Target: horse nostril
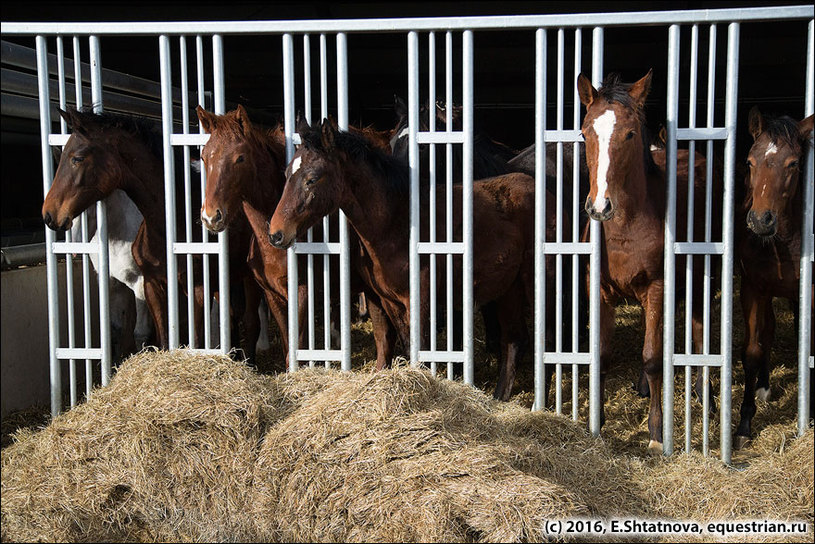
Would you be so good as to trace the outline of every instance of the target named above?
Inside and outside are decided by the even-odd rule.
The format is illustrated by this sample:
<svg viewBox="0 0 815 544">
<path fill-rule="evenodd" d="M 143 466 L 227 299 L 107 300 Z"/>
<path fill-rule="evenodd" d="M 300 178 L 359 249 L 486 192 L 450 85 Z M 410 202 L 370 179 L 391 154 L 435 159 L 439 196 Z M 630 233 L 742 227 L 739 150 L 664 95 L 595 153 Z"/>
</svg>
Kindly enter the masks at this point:
<svg viewBox="0 0 815 544">
<path fill-rule="evenodd" d="M 213 221 L 215 223 L 219 223 L 222 221 L 223 217 L 221 212 L 220 209 L 216 209 L 215 214 Z"/>
<path fill-rule="evenodd" d="M 607 199 L 602 213 L 605 217 L 606 216 L 610 215 L 613 210 L 613 207 L 611 201 Z"/>
<path fill-rule="evenodd" d="M 271 244 L 276 247 L 280 247 L 282 243 L 283 239 L 283 235 L 282 231 L 278 231 L 272 234 L 269 234 L 269 239 Z"/>
<path fill-rule="evenodd" d="M 72 222 L 70 218 L 66 218 L 66 219 L 60 226 L 60 230 L 65 231 L 69 230 Z"/>
<path fill-rule="evenodd" d="M 766 211 L 763 215 L 761 220 L 764 225 L 768 227 L 774 225 L 776 219 L 774 213 L 770 211 Z"/>
<path fill-rule="evenodd" d="M 49 212 L 46 212 L 44 216 L 43 217 L 43 221 L 46 226 L 51 227 L 52 222 L 53 220 Z"/>
</svg>

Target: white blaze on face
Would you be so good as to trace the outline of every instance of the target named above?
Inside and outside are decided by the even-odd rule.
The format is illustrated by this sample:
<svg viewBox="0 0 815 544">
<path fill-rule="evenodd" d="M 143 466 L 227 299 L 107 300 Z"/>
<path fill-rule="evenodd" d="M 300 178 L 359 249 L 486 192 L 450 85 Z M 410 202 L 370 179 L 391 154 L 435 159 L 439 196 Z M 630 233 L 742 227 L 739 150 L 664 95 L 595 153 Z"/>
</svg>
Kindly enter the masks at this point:
<svg viewBox="0 0 815 544">
<path fill-rule="evenodd" d="M 613 110 L 608 110 L 593 121 L 593 127 L 598 139 L 597 175 L 596 173 L 597 191 L 593 207 L 598 212 L 602 212 L 606 206 L 608 186 L 608 182 L 607 178 L 610 162 L 610 143 L 616 121 L 616 117 Z"/>
<path fill-rule="evenodd" d="M 778 150 L 775 144 L 771 142 L 768 146 L 765 152 L 765 158 L 769 157 L 771 155 L 776 154 Z"/>
<path fill-rule="evenodd" d="M 295 158 L 294 159 L 291 166 L 291 175 L 293 176 L 299 169 L 301 165 L 302 160 L 299 156 Z"/>
</svg>

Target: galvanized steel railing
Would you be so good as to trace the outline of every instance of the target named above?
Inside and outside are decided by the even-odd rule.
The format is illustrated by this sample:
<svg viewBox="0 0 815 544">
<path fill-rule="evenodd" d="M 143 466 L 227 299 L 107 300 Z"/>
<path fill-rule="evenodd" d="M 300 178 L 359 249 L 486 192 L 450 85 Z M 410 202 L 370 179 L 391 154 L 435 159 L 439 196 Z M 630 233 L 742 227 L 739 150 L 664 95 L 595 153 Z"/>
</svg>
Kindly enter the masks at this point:
<svg viewBox="0 0 815 544">
<path fill-rule="evenodd" d="M 568 143 L 578 150 L 580 109 L 576 95 L 571 129 L 564 128 L 564 82 L 566 29 L 574 30 L 574 73 L 581 72 L 582 29 L 592 29 L 592 83 L 599 87 L 603 74 L 604 27 L 650 25 L 668 25 L 668 105 L 666 115 L 669 196 L 665 240 L 664 394 L 664 453 L 673 452 L 674 367 L 685 368 L 685 452 L 691 449 L 690 369 L 696 365 L 708 378 L 710 366 L 721 368 L 720 453 L 723 462 L 731 460 L 730 421 L 732 368 L 733 200 L 740 22 L 809 19 L 805 115 L 813 113 L 813 8 L 808 6 L 621 13 L 488 17 L 155 23 L 3 23 L 3 33 L 37 36 L 39 67 L 45 192 L 50 186 L 52 173 L 49 146 L 63 141 L 51 139 L 45 37 L 90 35 L 93 45 L 104 35 L 153 35 L 159 38 L 162 68 L 162 95 L 166 157 L 174 145 L 203 145 L 206 135 L 173 135 L 169 69 L 169 35 L 179 35 L 184 50 L 184 35 L 195 35 L 200 57 L 201 36 L 213 36 L 216 113 L 224 113 L 221 36 L 230 34 L 281 35 L 283 40 L 284 120 L 288 158 L 292 156 L 297 139 L 294 128 L 295 102 L 294 35 L 303 35 L 305 116 L 311 122 L 310 34 L 320 35 L 320 92 L 321 116 L 328 112 L 327 88 L 326 35 L 336 34 L 338 126 L 348 129 L 348 82 L 346 33 L 406 32 L 408 64 L 411 189 L 411 301 L 410 352 L 412 363 L 428 363 L 435 373 L 437 363 L 446 363 L 452 377 L 452 365 L 462 361 L 465 382 L 473 383 L 472 323 L 472 267 L 472 190 L 473 31 L 527 29 L 536 31 L 535 91 L 536 191 L 536 284 L 534 306 L 535 409 L 543 408 L 544 364 L 556 365 L 556 411 L 563 411 L 562 365 L 572 365 L 571 418 L 578 419 L 578 366 L 589 365 L 589 428 L 596 435 L 600 430 L 599 312 L 600 224 L 592 221 L 589 243 L 578 242 L 577 213 L 579 199 L 557 205 L 558 220 L 569 206 L 572 213 L 571 242 L 564 242 L 560 226 L 555 240 L 545 239 L 545 142 L 557 142 L 558 192 L 562 194 L 563 146 Z M 307 254 L 309 286 L 308 347 L 291 350 L 288 367 L 294 371 L 301 361 L 341 361 L 341 369 L 350 370 L 350 304 L 347 223 L 343 217 L 339 223 L 339 242 L 330 242 L 328 220 L 324 223 L 325 240 L 299 243 L 289 251 L 289 292 L 297 291 L 297 254 Z M 676 159 L 678 141 L 687 141 L 692 155 L 697 141 L 705 143 L 710 166 L 714 141 L 724 141 L 724 200 L 721 241 L 711 240 L 711 199 L 707 194 L 705 241 L 676 242 Z M 453 242 L 448 224 L 446 241 L 437 241 L 438 225 L 431 226 L 430 241 L 422 241 L 419 225 L 419 145 L 429 145 L 433 155 L 436 145 L 444 145 L 449 158 L 452 144 L 464 146 L 464 232 L 462 242 Z M 464 339 L 462 351 L 453 351 L 451 317 L 447 317 L 448 347 L 440 351 L 433 338 L 429 350 L 421 350 L 418 267 L 422 255 L 446 255 L 449 286 L 452 259 L 459 254 L 464 260 Z M 429 132 L 419 131 L 419 32 L 428 32 L 429 63 L 428 98 L 436 101 L 435 32 L 445 31 L 446 103 L 452 103 L 452 32 L 463 32 L 462 131 L 454 132 L 449 119 L 445 131 L 436 131 L 432 114 Z M 809 349 L 813 254 L 813 159 L 810 151 L 805 184 L 805 211 L 801 269 L 799 356 L 799 434 L 807 428 L 810 373 L 814 361 Z M 687 280 L 684 353 L 674 353 L 675 255 L 699 256 L 704 267 L 705 325 L 703 354 L 692 354 L 690 335 L 691 280 Z M 109 361 L 109 338 L 99 351 L 77 353 L 59 347 L 56 294 L 56 254 L 66 252 L 47 230 L 48 252 L 51 363 L 54 413 L 61 409 L 59 359 L 95 356 Z M 688 83 L 692 97 L 687 127 L 680 127 L 678 116 L 680 33 L 683 25 L 691 25 L 691 69 Z M 714 125 L 716 34 L 719 23 L 728 25 L 724 127 Z M 699 25 L 709 25 L 706 126 L 698 128 L 695 110 Z M 589 283 L 589 351 L 578 352 L 578 258 L 588 255 L 591 271 Z M 556 264 L 557 339 L 554 346 L 545 345 L 545 298 L 545 255 L 554 255 Z M 710 354 L 711 258 L 722 258 L 720 353 Z M 329 261 L 330 255 L 340 255 L 341 349 L 331 349 Z M 546 120 L 547 37 L 550 30 L 557 33 L 557 119 L 552 130 Z M 175 219 L 172 206 L 174 175 L 170 164 L 164 172 L 167 185 L 168 263 L 182 252 L 216 252 L 213 247 L 174 242 L 170 235 Z M 323 290 L 324 348 L 317 350 L 314 335 L 314 256 L 322 256 L 325 275 Z M 563 351 L 563 258 L 572 260 L 571 351 Z M 218 243 L 220 286 L 224 294 L 227 246 L 222 233 Z M 221 305 L 221 349 L 228 348 L 228 304 Z M 706 394 L 703 400 L 703 452 L 709 453 L 707 406 L 710 400 Z M 298 346 L 297 326 L 289 326 L 289 346 Z M 289 324 L 298 324 L 296 302 L 289 305 Z M 433 290 L 430 328 L 435 329 L 437 300 Z M 576 196 L 579 165 L 576 159 L 572 165 Z M 104 207 L 100 205 L 100 231 L 104 225 Z M 452 294 L 447 289 L 447 306 L 452 307 Z M 451 180 L 448 158 L 447 184 Z M 709 166 L 706 180 L 713 180 Z"/>
</svg>

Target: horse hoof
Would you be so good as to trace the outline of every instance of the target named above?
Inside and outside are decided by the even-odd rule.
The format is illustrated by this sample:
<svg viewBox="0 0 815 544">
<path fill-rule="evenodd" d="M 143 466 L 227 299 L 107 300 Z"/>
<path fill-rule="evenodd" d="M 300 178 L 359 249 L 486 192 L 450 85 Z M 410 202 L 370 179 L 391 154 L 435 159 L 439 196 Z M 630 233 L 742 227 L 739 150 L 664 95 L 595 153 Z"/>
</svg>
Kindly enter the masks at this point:
<svg viewBox="0 0 815 544">
<path fill-rule="evenodd" d="M 763 387 L 756 390 L 756 399 L 766 403 L 770 400 L 771 396 L 771 391 L 769 387 L 765 388 Z"/>
<path fill-rule="evenodd" d="M 746 436 L 737 435 L 734 440 L 734 449 L 739 450 L 743 449 L 750 441 L 750 438 Z"/>
<path fill-rule="evenodd" d="M 654 456 L 661 456 L 663 453 L 663 444 L 654 440 L 650 440 L 647 449 L 647 454 Z"/>
</svg>

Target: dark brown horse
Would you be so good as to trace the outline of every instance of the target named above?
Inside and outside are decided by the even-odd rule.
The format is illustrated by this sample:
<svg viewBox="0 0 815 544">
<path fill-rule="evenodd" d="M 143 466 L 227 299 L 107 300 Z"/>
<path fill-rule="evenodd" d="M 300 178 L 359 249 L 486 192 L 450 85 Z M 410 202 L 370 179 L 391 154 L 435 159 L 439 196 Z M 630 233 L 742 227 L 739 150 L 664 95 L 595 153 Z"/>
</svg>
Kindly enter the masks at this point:
<svg viewBox="0 0 815 544">
<path fill-rule="evenodd" d="M 644 77 L 632 85 L 622 84 L 616 76 L 609 76 L 600 90 L 595 89 L 582 73 L 577 82 L 580 100 L 587 107 L 582 129 L 586 145 L 586 157 L 590 179 L 590 188 L 585 208 L 590 218 L 602 222 L 601 320 L 601 399 L 604 395 L 605 378 L 610 364 L 611 340 L 615 326 L 615 303 L 622 297 L 631 297 L 642 305 L 645 322 L 645 339 L 642 353 L 643 367 L 642 394 L 650 393 L 648 426 L 650 438 L 648 450 L 653 453 L 662 452 L 662 413 L 661 398 L 663 351 L 663 292 L 664 230 L 666 191 L 665 171 L 657 164 L 650 148 L 643 107 L 650 88 L 651 71 Z M 678 153 L 677 178 L 677 232 L 686 232 L 688 152 Z M 698 155 L 694 158 L 696 210 L 703 210 L 705 191 L 705 159 Z M 693 312 L 693 340 L 698 353 L 702 347 L 702 303 L 694 297 Z M 695 240 L 703 239 L 703 221 L 695 221 Z M 694 268 L 694 285 L 701 285 L 703 271 L 698 266 Z M 696 387 L 698 395 L 702 388 L 701 372 Z M 657 162 L 665 163 L 664 152 Z M 588 237 L 588 225 L 583 236 Z"/>
<path fill-rule="evenodd" d="M 803 179 L 804 163 L 813 127 L 813 115 L 798 122 L 789 117 L 766 118 L 754 107 L 749 113 L 749 130 L 754 140 L 747 159 L 748 170 L 745 181 L 746 197 L 736 224 L 738 260 L 741 276 L 741 301 L 745 324 L 742 360 L 745 376 L 744 396 L 735 441 L 735 448 L 742 448 L 751 436 L 751 422 L 756 411 L 755 396 L 765 401 L 770 398 L 769 361 L 775 334 L 775 317 L 772 302 L 773 297 L 786 297 L 797 316 L 799 297 L 803 183 L 813 183 Z M 815 338 L 810 334 L 811 350 L 815 348 Z"/>
<path fill-rule="evenodd" d="M 201 125 L 211 135 L 201 154 L 207 175 L 207 188 L 201 212 L 202 221 L 206 227 L 214 232 L 220 232 L 239 220 L 248 220 L 251 230 L 246 236 L 250 244 L 248 262 L 256 280 L 262 288 L 280 330 L 285 351 L 288 353 L 287 303 L 288 299 L 288 275 L 286 251 L 271 245 L 268 234 L 268 221 L 279 201 L 285 182 L 285 143 L 283 129 L 265 130 L 252 124 L 245 109 L 240 104 L 237 109 L 222 115 L 211 114 L 199 106 L 197 112 Z M 393 335 L 374 293 L 366 293 L 377 349 L 377 367 L 381 368 L 390 363 L 393 350 Z M 299 330 L 301 342 L 304 334 L 305 304 L 308 289 L 304 273 L 298 282 Z M 388 140 L 374 137 L 367 128 L 356 131 L 380 145 Z M 358 241 L 350 240 L 352 251 L 352 266 L 359 257 Z M 363 288 L 357 276 L 352 273 L 352 289 Z"/>
<path fill-rule="evenodd" d="M 90 206 L 118 189 L 123 190 L 137 206 L 144 218 L 132 247 L 134 259 L 144 275 L 145 296 L 156 327 L 160 348 L 169 347 L 167 312 L 166 232 L 162 141 L 161 134 L 154 125 L 140 118 L 109 113 L 97 114 L 73 110 L 59 112 L 73 131 L 63 150 L 53 183 L 41 209 L 45 224 L 55 230 L 69 229 L 74 219 Z M 231 241 L 230 277 L 234 284 L 244 283 L 246 290 L 244 318 L 247 330 L 247 346 L 251 358 L 259 328 L 257 310 L 257 288 L 252 282 L 242 282 L 246 277 L 245 257 L 247 249 L 236 239 Z M 203 322 L 203 304 L 210 302 L 213 293 L 204 293 L 199 257 L 194 260 L 199 269 L 195 276 L 195 292 L 187 295 L 195 297 L 195 320 L 198 339 L 202 338 Z M 179 281 L 182 291 L 186 292 L 186 267 L 179 267 Z M 183 217 L 183 197 L 177 197 L 179 217 Z M 195 339 L 188 339 L 192 346 Z"/>
<path fill-rule="evenodd" d="M 301 132 L 302 144 L 287 169 L 287 179 L 283 194 L 268 227 L 273 244 L 282 248 L 289 247 L 299 235 L 325 215 L 342 208 L 364 247 L 368 257 L 359 263 L 362 278 L 381 298 L 383 308 L 407 345 L 410 321 L 408 168 L 404 162 L 382 153 L 361 137 L 337 130 L 330 122 L 323 122 L 319 128 Z M 534 238 L 534 181 L 524 174 L 510 174 L 476 182 L 473 187 L 473 209 L 474 239 L 473 274 L 475 303 L 480 306 L 491 301 L 496 301 L 501 330 L 502 362 L 495 397 L 509 399 L 514 380 L 516 364 L 527 343 L 526 309 L 533 290 Z M 421 306 L 423 330 L 426 334 L 429 315 L 428 293 L 429 269 L 426 263 L 421 270 L 422 296 Z M 454 288 L 457 305 L 461 305 L 460 265 L 459 261 L 453 275 L 459 282 Z M 453 210 L 461 210 L 461 185 L 454 187 Z M 453 222 L 456 233 L 460 238 L 461 217 L 456 215 Z M 423 223 L 428 224 L 427 206 L 421 206 Z M 444 220 L 442 209 L 435 221 Z M 547 217 L 555 217 L 551 205 Z"/>
</svg>

